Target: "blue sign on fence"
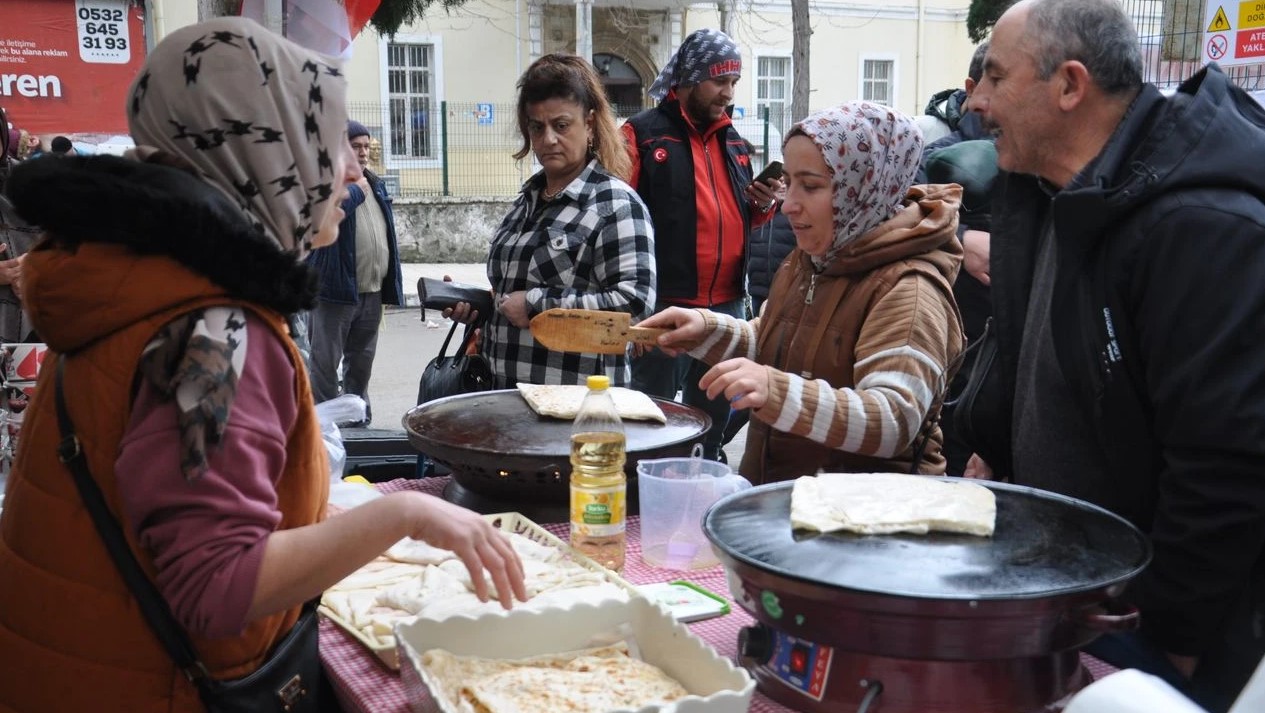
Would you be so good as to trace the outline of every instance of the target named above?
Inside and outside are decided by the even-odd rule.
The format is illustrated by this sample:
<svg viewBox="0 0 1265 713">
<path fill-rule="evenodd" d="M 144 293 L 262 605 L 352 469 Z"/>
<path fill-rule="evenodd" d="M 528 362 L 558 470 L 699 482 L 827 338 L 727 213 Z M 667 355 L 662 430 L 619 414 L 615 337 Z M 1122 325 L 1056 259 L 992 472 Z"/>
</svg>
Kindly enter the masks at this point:
<svg viewBox="0 0 1265 713">
<path fill-rule="evenodd" d="M 474 113 L 477 121 L 477 125 L 486 126 L 494 125 L 494 108 L 492 103 L 477 103 Z"/>
</svg>

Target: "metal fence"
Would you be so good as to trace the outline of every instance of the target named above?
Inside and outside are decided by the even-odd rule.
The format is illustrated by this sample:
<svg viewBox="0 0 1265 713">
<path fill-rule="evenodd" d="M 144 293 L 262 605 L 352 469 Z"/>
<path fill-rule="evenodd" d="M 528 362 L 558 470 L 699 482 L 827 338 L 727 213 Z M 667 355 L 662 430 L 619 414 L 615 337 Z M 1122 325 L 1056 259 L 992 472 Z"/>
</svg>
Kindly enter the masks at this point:
<svg viewBox="0 0 1265 713">
<path fill-rule="evenodd" d="M 436 112 L 425 98 L 410 97 L 407 101 L 393 99 L 391 103 L 353 103 L 349 105 L 349 117 L 366 125 L 372 134 L 371 169 L 382 176 L 395 197 L 447 196 L 504 198 L 516 195 L 524 182 L 540 168 L 530 153 L 520 161 L 512 157 L 524 144 L 518 130 L 515 104 L 439 102 Z M 780 158 L 781 134 L 779 117 L 760 116 L 735 119 L 737 130 L 755 146 L 756 170 L 762 167 L 766 158 Z M 618 107 L 617 113 L 621 120 L 639 111 L 641 107 Z"/>
<path fill-rule="evenodd" d="M 1144 62 L 1144 79 L 1162 88 L 1174 87 L 1195 74 L 1203 66 L 1202 53 L 1208 21 L 1205 15 L 1207 9 L 1204 0 L 1121 0 L 1121 5 L 1138 30 Z M 1224 71 L 1234 82 L 1247 91 L 1265 90 L 1265 64 L 1249 64 L 1223 67 Z M 1226 3 L 1225 8 L 1237 13 L 1238 3 Z"/>
</svg>

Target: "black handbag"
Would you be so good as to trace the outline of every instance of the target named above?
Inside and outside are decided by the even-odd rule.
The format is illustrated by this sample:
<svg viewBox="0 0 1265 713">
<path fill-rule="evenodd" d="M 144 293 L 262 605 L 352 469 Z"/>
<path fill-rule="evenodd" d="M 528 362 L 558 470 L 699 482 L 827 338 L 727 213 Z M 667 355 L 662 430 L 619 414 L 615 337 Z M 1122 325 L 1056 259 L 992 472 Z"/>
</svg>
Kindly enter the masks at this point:
<svg viewBox="0 0 1265 713">
<path fill-rule="evenodd" d="M 494 387 L 493 373 L 488 359 L 478 354 L 466 354 L 464 347 L 466 342 L 464 338 L 452 356 L 447 355 L 449 346 L 459 324 L 454 321 L 438 355 L 427 364 L 422 373 L 419 385 L 418 404 L 453 395 L 490 390 Z M 473 324 L 467 327 L 466 333 L 471 332 L 477 325 Z"/>
<path fill-rule="evenodd" d="M 260 668 L 244 677 L 226 681 L 212 679 L 204 664 L 199 660 L 187 634 L 172 615 L 167 603 L 146 575 L 128 546 L 120 525 L 110 512 L 98 485 L 93 480 L 66 408 L 63 393 L 64 357 L 58 357 L 55 378 L 55 404 L 61 435 L 57 456 L 71 471 L 77 488 L 112 559 L 138 602 L 142 615 L 180 670 L 195 685 L 206 710 L 212 713 L 318 713 L 321 709 L 319 694 L 322 670 L 319 652 L 319 625 L 316 612 L 316 600 L 306 603 L 298 621 L 274 648 Z"/>
</svg>

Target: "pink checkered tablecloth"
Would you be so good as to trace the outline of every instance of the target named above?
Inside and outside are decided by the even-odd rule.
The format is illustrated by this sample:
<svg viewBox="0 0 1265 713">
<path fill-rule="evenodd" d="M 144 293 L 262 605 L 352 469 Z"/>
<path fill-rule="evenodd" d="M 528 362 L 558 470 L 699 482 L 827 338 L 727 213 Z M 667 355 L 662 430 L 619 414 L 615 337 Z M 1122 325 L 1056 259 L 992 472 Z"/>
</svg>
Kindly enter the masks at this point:
<svg viewBox="0 0 1265 713">
<path fill-rule="evenodd" d="M 333 623 L 323 619 L 320 623 L 320 642 L 322 659 L 341 704 L 347 713 L 401 713 L 409 711 L 407 696 L 398 673 L 388 668 L 358 642 Z M 731 599 L 723 568 L 719 566 L 704 570 L 687 572 L 649 567 L 642 562 L 640 555 L 640 520 L 631 516 L 628 523 L 627 555 L 623 578 L 636 585 L 685 579 Z M 754 622 L 752 617 L 734 604 L 730 614 L 688 624 L 691 631 L 715 648 L 720 655 L 736 661 L 738 631 Z M 377 485 L 382 492 L 411 489 L 439 496 L 448 481 L 446 477 L 415 480 L 401 479 Z M 756 690 L 748 713 L 794 713 L 790 709 L 771 700 Z M 1082 653 L 1082 661 L 1095 679 L 1113 673 L 1115 668 Z M 540 523 L 543 527 L 566 541 L 569 533 L 568 523 Z"/>
</svg>

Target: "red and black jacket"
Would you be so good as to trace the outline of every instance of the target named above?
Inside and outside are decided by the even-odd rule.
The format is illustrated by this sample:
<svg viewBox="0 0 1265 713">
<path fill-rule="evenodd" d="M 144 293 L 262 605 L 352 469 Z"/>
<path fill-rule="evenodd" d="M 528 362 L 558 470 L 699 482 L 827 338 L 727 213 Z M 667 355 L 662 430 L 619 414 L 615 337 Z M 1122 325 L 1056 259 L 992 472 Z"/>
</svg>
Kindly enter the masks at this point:
<svg viewBox="0 0 1265 713">
<path fill-rule="evenodd" d="M 657 293 L 660 307 L 668 303 L 708 307 L 743 297 L 747 234 L 754 223 L 762 223 L 770 217 L 749 204 L 743 191 L 753 178 L 749 154 L 743 141 L 726 116 L 701 134 L 686 118 L 673 94 L 666 101 L 629 119 L 624 128 L 633 156 L 633 173 L 630 181 L 650 210 L 656 233 Z"/>
</svg>

